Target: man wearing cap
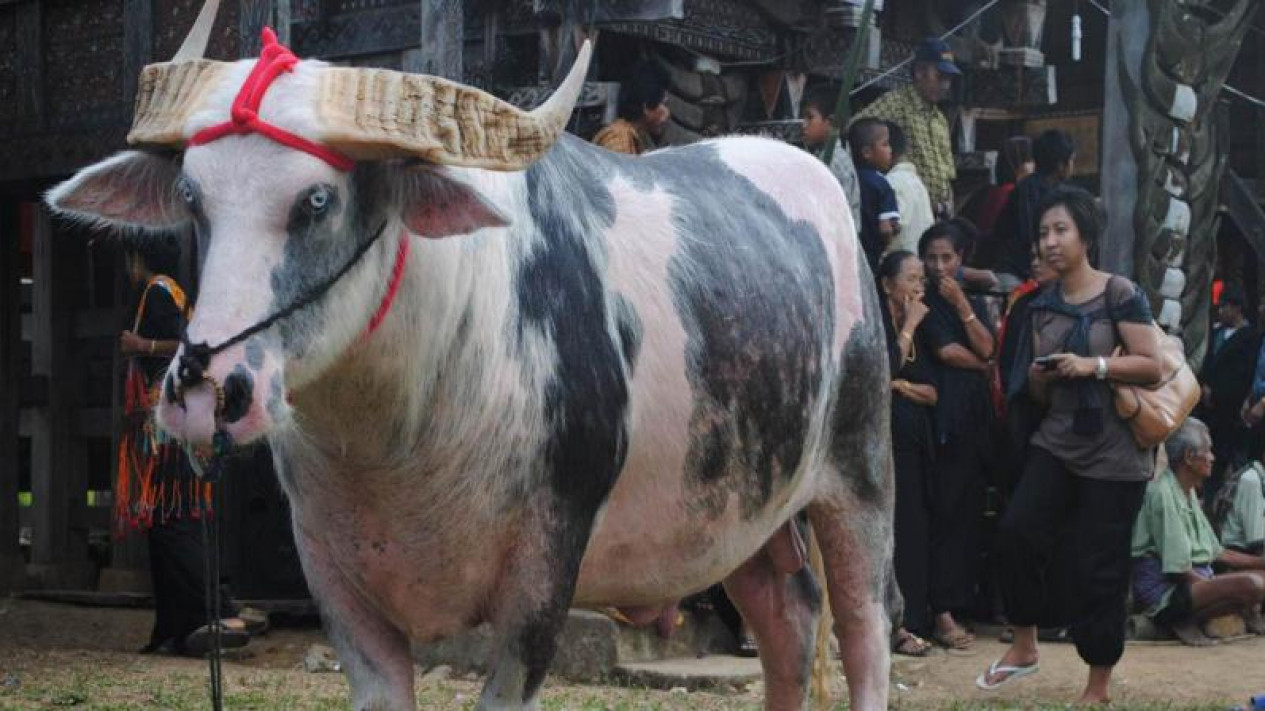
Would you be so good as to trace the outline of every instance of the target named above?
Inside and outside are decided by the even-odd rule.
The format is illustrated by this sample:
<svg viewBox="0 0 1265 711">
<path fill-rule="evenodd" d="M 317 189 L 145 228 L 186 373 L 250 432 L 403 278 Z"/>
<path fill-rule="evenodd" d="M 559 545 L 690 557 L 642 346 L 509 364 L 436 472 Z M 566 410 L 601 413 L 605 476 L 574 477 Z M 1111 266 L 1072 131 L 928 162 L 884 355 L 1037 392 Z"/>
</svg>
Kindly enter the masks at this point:
<svg viewBox="0 0 1265 711">
<path fill-rule="evenodd" d="M 946 42 L 933 37 L 922 40 L 916 48 L 912 73 L 913 83 L 887 93 L 858 114 L 856 118 L 875 118 L 897 124 L 905 134 L 909 145 L 908 159 L 914 163 L 928 190 L 934 210 L 940 217 L 952 212 L 953 206 L 952 182 L 956 175 L 948 122 L 937 105 L 948 93 L 952 77 L 961 73 Z"/>
</svg>

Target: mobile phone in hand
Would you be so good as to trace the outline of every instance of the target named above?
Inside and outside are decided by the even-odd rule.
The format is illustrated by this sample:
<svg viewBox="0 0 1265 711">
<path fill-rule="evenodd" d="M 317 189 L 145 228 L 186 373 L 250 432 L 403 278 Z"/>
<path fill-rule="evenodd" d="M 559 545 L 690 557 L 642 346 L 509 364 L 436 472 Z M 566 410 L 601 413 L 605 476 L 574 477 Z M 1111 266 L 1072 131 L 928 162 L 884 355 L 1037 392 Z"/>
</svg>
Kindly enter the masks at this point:
<svg viewBox="0 0 1265 711">
<path fill-rule="evenodd" d="M 1040 368 L 1047 371 L 1053 370 L 1057 368 L 1060 359 L 1053 355 L 1048 355 L 1035 358 L 1034 363 Z"/>
</svg>

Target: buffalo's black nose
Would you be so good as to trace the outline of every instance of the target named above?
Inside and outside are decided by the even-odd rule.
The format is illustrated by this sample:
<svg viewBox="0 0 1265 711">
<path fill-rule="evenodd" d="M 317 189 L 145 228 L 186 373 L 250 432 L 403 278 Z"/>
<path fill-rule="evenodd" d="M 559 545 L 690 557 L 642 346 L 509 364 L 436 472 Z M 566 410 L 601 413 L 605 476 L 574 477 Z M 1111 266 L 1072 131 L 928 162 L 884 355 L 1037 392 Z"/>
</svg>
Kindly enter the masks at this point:
<svg viewBox="0 0 1265 711">
<path fill-rule="evenodd" d="M 210 349 L 205 343 L 193 345 L 186 343 L 184 351 L 178 360 L 177 369 L 177 377 L 182 388 L 192 387 L 202 382 L 205 369 L 209 363 Z"/>
<path fill-rule="evenodd" d="M 223 421 L 230 423 L 235 422 L 243 417 L 249 410 L 251 404 L 254 385 L 252 374 L 240 363 L 227 378 L 224 385 Z"/>
</svg>

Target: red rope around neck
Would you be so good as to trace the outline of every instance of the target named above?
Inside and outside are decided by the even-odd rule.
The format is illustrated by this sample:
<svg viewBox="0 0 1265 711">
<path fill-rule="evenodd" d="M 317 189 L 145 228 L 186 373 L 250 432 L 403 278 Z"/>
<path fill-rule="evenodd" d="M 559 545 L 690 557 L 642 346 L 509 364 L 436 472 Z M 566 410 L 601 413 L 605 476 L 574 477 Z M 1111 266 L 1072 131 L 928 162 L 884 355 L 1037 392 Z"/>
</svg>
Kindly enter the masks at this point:
<svg viewBox="0 0 1265 711">
<path fill-rule="evenodd" d="M 340 152 L 304 138 L 260 119 L 257 113 L 265 94 L 275 79 L 284 72 L 289 72 L 299 60 L 289 49 L 280 44 L 271 28 L 263 28 L 263 49 L 253 69 L 233 102 L 230 120 L 199 131 L 190 139 L 190 145 L 203 145 L 228 135 L 240 135 L 250 133 L 257 133 L 285 146 L 308 153 L 326 162 L 336 169 L 346 172 L 353 168 L 355 161 Z"/>
<path fill-rule="evenodd" d="M 379 307 L 371 319 L 363 336 L 365 340 L 372 335 L 385 319 L 392 306 L 401 284 L 411 244 L 410 236 L 407 231 L 403 231 L 400 237 L 399 245 L 388 288 Z"/>
</svg>

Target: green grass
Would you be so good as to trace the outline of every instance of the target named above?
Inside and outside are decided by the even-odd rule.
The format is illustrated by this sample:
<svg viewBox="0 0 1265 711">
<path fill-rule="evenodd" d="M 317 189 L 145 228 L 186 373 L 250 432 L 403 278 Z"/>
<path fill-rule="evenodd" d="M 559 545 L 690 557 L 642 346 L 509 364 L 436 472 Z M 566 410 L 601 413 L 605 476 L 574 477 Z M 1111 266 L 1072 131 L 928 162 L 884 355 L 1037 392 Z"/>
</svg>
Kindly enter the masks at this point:
<svg viewBox="0 0 1265 711">
<path fill-rule="evenodd" d="M 0 669 L 0 710 L 65 709 L 104 711 L 203 711 L 210 706 L 205 668 L 199 665 L 155 665 L 147 660 L 105 663 L 74 657 L 37 669 Z M 235 669 L 226 673 L 225 709 L 248 711 L 341 711 L 349 707 L 347 688 L 342 674 L 313 675 L 287 670 Z M 762 704 L 752 695 L 688 694 L 619 687 L 565 686 L 553 680 L 546 687 L 539 706 L 544 711 L 758 711 Z M 436 685 L 421 685 L 417 692 L 417 709 L 467 710 L 474 707 L 480 685 L 467 681 L 449 681 Z M 1053 711 L 1065 708 L 1062 704 L 1017 705 L 959 702 L 947 707 L 947 711 L 980 711 L 1002 709 Z M 1114 705 L 1115 711 L 1225 711 L 1222 705 L 1182 706 L 1164 703 Z M 910 703 L 897 697 L 891 707 L 899 711 L 944 710 L 943 706 Z M 85 661 L 91 668 L 74 668 Z M 847 709 L 846 704 L 839 704 L 836 711 Z"/>
</svg>

